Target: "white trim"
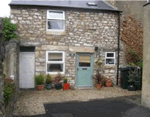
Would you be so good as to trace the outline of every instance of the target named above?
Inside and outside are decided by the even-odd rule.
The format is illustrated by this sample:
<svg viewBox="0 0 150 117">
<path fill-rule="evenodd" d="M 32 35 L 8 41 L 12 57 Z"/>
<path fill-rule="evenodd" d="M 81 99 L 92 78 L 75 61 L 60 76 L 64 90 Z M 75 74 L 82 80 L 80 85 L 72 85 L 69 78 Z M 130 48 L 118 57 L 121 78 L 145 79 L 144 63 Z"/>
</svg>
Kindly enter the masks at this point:
<svg viewBox="0 0 150 117">
<path fill-rule="evenodd" d="M 47 63 L 57 64 L 60 63 L 58 64 L 63 64 L 63 72 L 59 72 L 62 74 L 65 74 L 65 52 L 63 51 L 46 51 L 46 74 L 49 74 L 47 73 L 52 74 L 58 74 L 58 72 L 47 72 Z M 51 53 L 62 53 L 62 61 L 48 61 L 48 54 Z"/>
<path fill-rule="evenodd" d="M 115 65 L 115 52 L 105 52 L 105 65 Z M 114 64 L 106 64 L 106 59 L 114 59 Z M 107 53 L 113 53 L 114 57 L 107 57 Z"/>
<path fill-rule="evenodd" d="M 47 19 L 54 19 L 61 20 L 65 20 L 65 11 L 59 10 L 47 10 Z M 63 14 L 63 18 L 49 18 L 49 11 L 54 11 L 55 12 L 56 11 L 64 13 Z"/>
<path fill-rule="evenodd" d="M 65 21 L 65 11 L 59 10 L 47 10 L 47 14 L 46 27 L 46 31 L 49 31 L 54 32 L 52 31 L 57 32 L 57 31 L 61 32 L 65 31 L 65 26 L 66 28 L 65 22 L 63 28 L 64 29 L 48 29 L 48 21 L 51 20 L 58 20 L 66 22 Z M 63 12 L 63 18 L 49 18 L 49 11 L 58 11 Z"/>
</svg>

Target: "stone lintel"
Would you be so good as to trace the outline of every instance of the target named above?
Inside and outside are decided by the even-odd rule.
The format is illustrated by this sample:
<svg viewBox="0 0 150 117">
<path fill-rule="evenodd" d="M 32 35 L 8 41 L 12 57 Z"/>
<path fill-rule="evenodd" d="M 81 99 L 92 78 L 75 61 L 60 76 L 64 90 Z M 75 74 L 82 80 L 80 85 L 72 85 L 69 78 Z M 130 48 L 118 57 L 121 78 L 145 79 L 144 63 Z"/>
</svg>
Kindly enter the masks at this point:
<svg viewBox="0 0 150 117">
<path fill-rule="evenodd" d="M 40 45 L 40 42 L 30 42 L 24 41 L 20 41 L 20 46 L 36 46 Z"/>
<path fill-rule="evenodd" d="M 94 53 L 95 52 L 94 47 L 77 47 L 69 46 L 69 51 L 74 52 L 72 53 L 81 52 L 85 52 L 88 53 L 86 52 L 90 53 Z"/>
</svg>

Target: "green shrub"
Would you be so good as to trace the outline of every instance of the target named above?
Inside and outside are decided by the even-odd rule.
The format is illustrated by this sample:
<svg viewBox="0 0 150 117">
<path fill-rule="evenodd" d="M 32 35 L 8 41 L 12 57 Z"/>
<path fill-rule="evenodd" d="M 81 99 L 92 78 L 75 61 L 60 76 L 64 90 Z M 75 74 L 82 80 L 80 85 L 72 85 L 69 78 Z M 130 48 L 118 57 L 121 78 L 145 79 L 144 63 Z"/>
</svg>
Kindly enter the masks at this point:
<svg viewBox="0 0 150 117">
<path fill-rule="evenodd" d="M 67 83 L 68 81 L 68 79 L 66 77 L 64 80 L 64 83 Z"/>
<path fill-rule="evenodd" d="M 5 74 L 3 74 L 3 78 L 6 78 L 7 75 Z"/>
<path fill-rule="evenodd" d="M 40 85 L 44 84 L 44 75 L 40 74 L 40 75 L 35 76 L 35 81 L 36 85 Z"/>
<path fill-rule="evenodd" d="M 3 18 L 4 23 L 4 27 L 2 32 L 4 36 L 4 41 L 9 41 L 11 39 L 18 39 L 18 36 L 13 32 L 16 31 L 17 28 L 15 24 L 12 24 L 8 18 Z"/>
<path fill-rule="evenodd" d="M 143 61 L 139 56 L 137 53 L 138 52 L 136 52 L 131 49 L 128 50 L 131 58 L 132 58 L 132 62 L 127 63 L 132 66 L 138 66 L 142 68 L 143 66 Z"/>
<path fill-rule="evenodd" d="M 50 74 L 47 74 L 46 77 L 46 83 L 48 84 L 52 83 L 52 80 Z"/>
<path fill-rule="evenodd" d="M 15 84 L 8 81 L 4 81 L 4 103 L 7 104 L 10 99 L 15 91 Z"/>
<path fill-rule="evenodd" d="M 129 71 L 128 80 L 129 78 L 128 82 L 130 85 L 134 85 L 138 87 L 139 88 L 141 88 L 141 84 L 142 74 L 140 70 L 137 69 L 139 68 L 135 68 L 134 71 L 131 70 Z"/>
</svg>

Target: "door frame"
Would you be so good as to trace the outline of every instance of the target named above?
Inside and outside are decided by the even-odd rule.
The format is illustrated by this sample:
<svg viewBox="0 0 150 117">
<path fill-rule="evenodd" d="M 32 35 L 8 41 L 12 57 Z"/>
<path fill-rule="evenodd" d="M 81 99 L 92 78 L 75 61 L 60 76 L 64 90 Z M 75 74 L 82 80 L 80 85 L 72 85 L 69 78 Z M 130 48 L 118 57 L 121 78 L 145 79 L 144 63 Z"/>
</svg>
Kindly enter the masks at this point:
<svg viewBox="0 0 150 117">
<path fill-rule="evenodd" d="M 18 83 L 19 89 L 23 89 L 21 88 L 20 87 L 20 76 L 19 78 L 20 74 L 20 53 L 23 52 L 34 52 L 34 75 L 35 77 L 36 65 L 36 61 L 35 50 L 35 46 L 20 46 L 19 49 L 19 57 L 18 55 L 19 61 L 19 62 L 18 66 L 19 64 L 18 68 L 19 66 L 18 74 L 18 78 L 19 82 Z M 35 80 L 34 81 L 34 88 L 30 88 L 33 89 L 36 87 Z M 27 89 L 26 87 L 25 89 Z M 28 89 L 29 89 L 29 88 L 28 87 Z"/>
<path fill-rule="evenodd" d="M 94 86 L 94 82 L 92 77 L 92 86 L 78 87 L 77 84 L 77 66 L 78 68 L 77 59 L 77 55 L 82 54 L 86 54 L 93 55 L 93 68 L 92 75 L 94 78 L 93 74 L 94 76 L 94 53 L 82 52 L 84 53 L 78 52 L 77 51 L 75 58 L 76 56 L 75 63 L 75 87 L 78 88 L 93 88 Z"/>
</svg>

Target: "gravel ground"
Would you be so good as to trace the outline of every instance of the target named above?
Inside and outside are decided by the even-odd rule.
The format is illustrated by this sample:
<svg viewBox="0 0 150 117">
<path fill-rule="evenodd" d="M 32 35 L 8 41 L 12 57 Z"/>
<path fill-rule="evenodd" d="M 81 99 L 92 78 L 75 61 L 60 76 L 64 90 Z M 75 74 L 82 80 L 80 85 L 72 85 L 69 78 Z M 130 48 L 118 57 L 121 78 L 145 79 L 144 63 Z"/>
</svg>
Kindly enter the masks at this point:
<svg viewBox="0 0 150 117">
<path fill-rule="evenodd" d="M 111 98 L 123 96 L 140 95 L 141 93 L 141 91 L 130 91 L 122 89 L 119 87 L 103 87 L 103 88 L 99 90 L 97 89 L 76 90 L 69 90 L 65 91 L 61 90 L 54 90 L 56 89 L 48 90 L 39 91 L 33 90 L 22 90 L 20 93 L 20 97 L 15 104 L 14 115 L 23 116 L 32 115 L 45 114 L 46 112 L 45 113 L 44 103 L 60 103 L 70 101 L 88 101 L 94 99 L 98 99 Z"/>
</svg>

